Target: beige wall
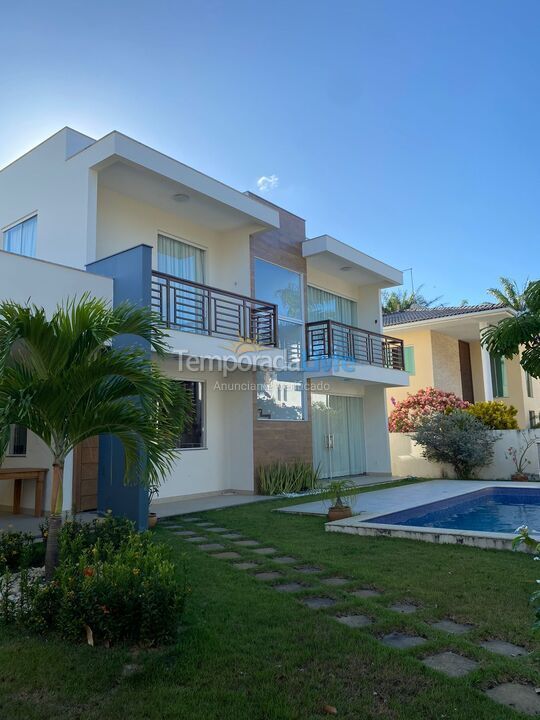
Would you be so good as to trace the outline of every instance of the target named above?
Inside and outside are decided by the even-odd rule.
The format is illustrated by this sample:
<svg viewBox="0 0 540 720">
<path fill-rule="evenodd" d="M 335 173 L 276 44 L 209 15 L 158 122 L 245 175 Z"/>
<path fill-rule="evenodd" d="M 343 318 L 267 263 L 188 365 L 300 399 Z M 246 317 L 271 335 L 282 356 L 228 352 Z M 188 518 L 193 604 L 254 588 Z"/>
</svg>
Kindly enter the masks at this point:
<svg viewBox="0 0 540 720">
<path fill-rule="evenodd" d="M 462 395 L 462 389 L 461 374 L 459 352 L 459 341 L 452 337 L 436 332 L 431 332 L 433 367 L 433 386 L 448 392 L 452 392 L 461 397 Z"/>
<path fill-rule="evenodd" d="M 392 402 L 392 398 L 399 402 L 407 397 L 408 394 L 414 394 L 420 389 L 434 385 L 434 371 L 432 357 L 432 335 L 431 331 L 423 329 L 415 329 L 408 331 L 401 331 L 393 334 L 391 326 L 386 334 L 401 338 L 404 342 L 404 347 L 414 346 L 415 368 L 415 374 L 409 376 L 410 383 L 408 387 L 396 388 L 390 388 L 386 391 L 388 412 L 391 412 L 393 406 Z"/>
</svg>

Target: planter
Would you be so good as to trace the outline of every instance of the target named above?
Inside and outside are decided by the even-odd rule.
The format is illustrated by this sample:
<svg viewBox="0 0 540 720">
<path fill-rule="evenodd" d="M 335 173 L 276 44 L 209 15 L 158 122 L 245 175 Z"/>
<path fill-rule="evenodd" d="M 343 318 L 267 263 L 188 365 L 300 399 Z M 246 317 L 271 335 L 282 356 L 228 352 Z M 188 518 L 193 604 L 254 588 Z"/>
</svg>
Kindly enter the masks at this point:
<svg viewBox="0 0 540 720">
<path fill-rule="evenodd" d="M 149 529 L 154 528 L 157 524 L 158 521 L 157 514 L 153 512 L 150 512 L 148 516 L 148 527 Z"/>
<path fill-rule="evenodd" d="M 329 510 L 327 516 L 328 521 L 332 522 L 335 521 L 350 517 L 352 516 L 352 510 L 350 506 L 332 506 Z"/>
<path fill-rule="evenodd" d="M 511 475 L 511 481 L 522 482 L 528 482 L 529 478 L 527 474 L 517 472 Z"/>
</svg>

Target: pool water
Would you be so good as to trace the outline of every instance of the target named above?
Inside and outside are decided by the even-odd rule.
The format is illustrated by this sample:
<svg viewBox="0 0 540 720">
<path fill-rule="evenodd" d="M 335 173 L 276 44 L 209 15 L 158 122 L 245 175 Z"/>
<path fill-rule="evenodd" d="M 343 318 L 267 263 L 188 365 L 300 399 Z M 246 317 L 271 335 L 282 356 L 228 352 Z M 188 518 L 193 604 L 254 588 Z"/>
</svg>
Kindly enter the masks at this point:
<svg viewBox="0 0 540 720">
<path fill-rule="evenodd" d="M 397 525 L 440 528 L 502 533 L 514 533 L 518 526 L 527 525 L 530 529 L 540 531 L 540 489 L 528 488 L 488 487 L 480 490 L 429 504 L 369 519 L 365 522 Z"/>
</svg>

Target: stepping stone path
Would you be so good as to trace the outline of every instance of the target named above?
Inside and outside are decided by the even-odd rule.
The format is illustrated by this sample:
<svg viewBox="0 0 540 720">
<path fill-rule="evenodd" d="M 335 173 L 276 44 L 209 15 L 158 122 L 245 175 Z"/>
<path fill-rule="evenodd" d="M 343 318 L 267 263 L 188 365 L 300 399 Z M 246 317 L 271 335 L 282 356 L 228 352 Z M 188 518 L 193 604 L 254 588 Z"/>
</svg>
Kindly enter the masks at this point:
<svg viewBox="0 0 540 720">
<path fill-rule="evenodd" d="M 382 644 L 395 649 L 407 649 L 419 646 L 427 642 L 426 639 L 420 636 L 403 634 L 404 633 L 394 632 L 386 635 L 381 638 Z"/>
<path fill-rule="evenodd" d="M 246 561 L 246 562 L 235 563 L 231 566 L 240 570 L 246 570 L 253 569 L 259 567 L 258 563 Z"/>
<path fill-rule="evenodd" d="M 314 566 L 310 566 L 306 565 L 307 566 L 300 566 L 293 568 L 296 572 L 308 575 L 312 574 L 316 574 L 322 572 L 322 568 Z"/>
<path fill-rule="evenodd" d="M 225 550 L 225 548 L 222 544 L 216 543 L 209 543 L 205 544 L 202 544 L 198 546 L 201 550 L 205 551 L 224 550 Z"/>
<path fill-rule="evenodd" d="M 277 552 L 278 551 L 274 548 L 267 547 L 263 548 L 257 548 L 252 551 L 260 555 L 271 555 Z"/>
<path fill-rule="evenodd" d="M 207 529 L 212 532 L 219 533 L 224 533 L 229 532 L 227 528 L 221 527 L 217 527 L 213 526 L 215 527 L 208 527 Z"/>
<path fill-rule="evenodd" d="M 373 622 L 368 616 L 360 614 L 356 615 L 342 616 L 336 616 L 335 620 L 351 628 L 356 628 L 365 627 L 369 625 Z"/>
<path fill-rule="evenodd" d="M 224 539 L 231 540 L 238 540 L 242 538 L 243 537 L 241 534 L 237 533 L 227 533 L 222 535 L 223 540 Z"/>
<path fill-rule="evenodd" d="M 292 593 L 297 592 L 301 590 L 305 590 L 306 586 L 296 582 L 289 583 L 273 586 L 273 588 L 279 592 L 288 593 Z"/>
<path fill-rule="evenodd" d="M 486 695 L 496 702 L 512 708 L 521 713 L 532 716 L 540 715 L 540 697 L 536 692 L 534 686 L 515 683 L 503 683 L 485 691 Z"/>
<path fill-rule="evenodd" d="M 332 577 L 328 578 L 320 579 L 320 583 L 328 586 L 332 586 L 336 587 L 346 585 L 351 581 L 346 578 L 340 577 Z"/>
<path fill-rule="evenodd" d="M 462 635 L 467 633 L 471 631 L 475 626 L 471 624 L 463 624 L 452 621 L 453 620 L 444 619 L 442 620 L 431 623 L 432 627 L 443 632 L 455 635 Z"/>
<path fill-rule="evenodd" d="M 292 564 L 298 561 L 294 558 L 289 556 L 281 556 L 279 557 L 275 557 L 271 560 L 275 563 L 282 564 L 284 565 L 287 564 Z"/>
<path fill-rule="evenodd" d="M 333 606 L 337 601 L 333 599 L 328 597 L 313 597 L 309 598 L 303 599 L 300 602 L 305 605 L 311 609 L 319 609 Z"/>
<path fill-rule="evenodd" d="M 476 668 L 479 664 L 478 662 L 465 657 L 451 651 L 447 651 L 431 656 L 425 657 L 422 661 L 425 665 L 450 677 L 461 677 L 467 675 Z"/>
<path fill-rule="evenodd" d="M 529 654 L 526 648 L 507 642 L 499 640 L 490 640 L 479 643 L 480 646 L 489 651 L 506 657 L 515 657 L 524 656 Z"/>
<path fill-rule="evenodd" d="M 187 542 L 198 543 L 207 542 L 208 538 L 201 536 L 196 536 L 192 537 L 187 537 L 186 540 Z"/>
<path fill-rule="evenodd" d="M 249 539 L 245 539 L 247 540 L 239 540 L 234 542 L 235 545 L 242 547 L 255 547 L 260 545 L 260 543 L 256 541 Z"/>
<path fill-rule="evenodd" d="M 417 606 L 410 603 L 395 603 L 388 608 L 395 612 L 402 614 L 412 614 L 419 610 Z"/>
<path fill-rule="evenodd" d="M 212 555 L 212 557 L 214 557 L 220 559 L 229 560 L 241 558 L 241 556 L 239 553 L 232 551 L 225 551 L 227 552 L 223 552 Z"/>
<path fill-rule="evenodd" d="M 254 576 L 257 580 L 264 581 L 270 581 L 278 579 L 283 577 L 281 572 L 275 571 L 269 571 L 267 572 L 260 572 L 255 574 Z"/>
<path fill-rule="evenodd" d="M 368 598 L 381 596 L 383 594 L 379 591 L 374 589 L 365 588 L 361 588 L 363 589 L 356 590 L 351 593 L 353 596 L 361 598 Z"/>
</svg>

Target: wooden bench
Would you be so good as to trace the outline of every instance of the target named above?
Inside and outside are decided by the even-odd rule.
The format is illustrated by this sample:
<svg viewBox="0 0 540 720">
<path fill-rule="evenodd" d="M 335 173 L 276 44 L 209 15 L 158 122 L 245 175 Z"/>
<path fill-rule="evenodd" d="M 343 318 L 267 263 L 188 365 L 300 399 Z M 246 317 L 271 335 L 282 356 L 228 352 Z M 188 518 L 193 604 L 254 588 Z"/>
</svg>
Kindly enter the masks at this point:
<svg viewBox="0 0 540 720">
<path fill-rule="evenodd" d="M 41 517 L 43 513 L 43 504 L 46 476 L 49 468 L 0 468 L 0 481 L 5 480 L 14 480 L 13 506 L 12 510 L 13 514 L 20 514 L 21 508 L 22 484 L 23 480 L 31 480 L 35 481 L 35 492 L 34 517 Z"/>
</svg>

